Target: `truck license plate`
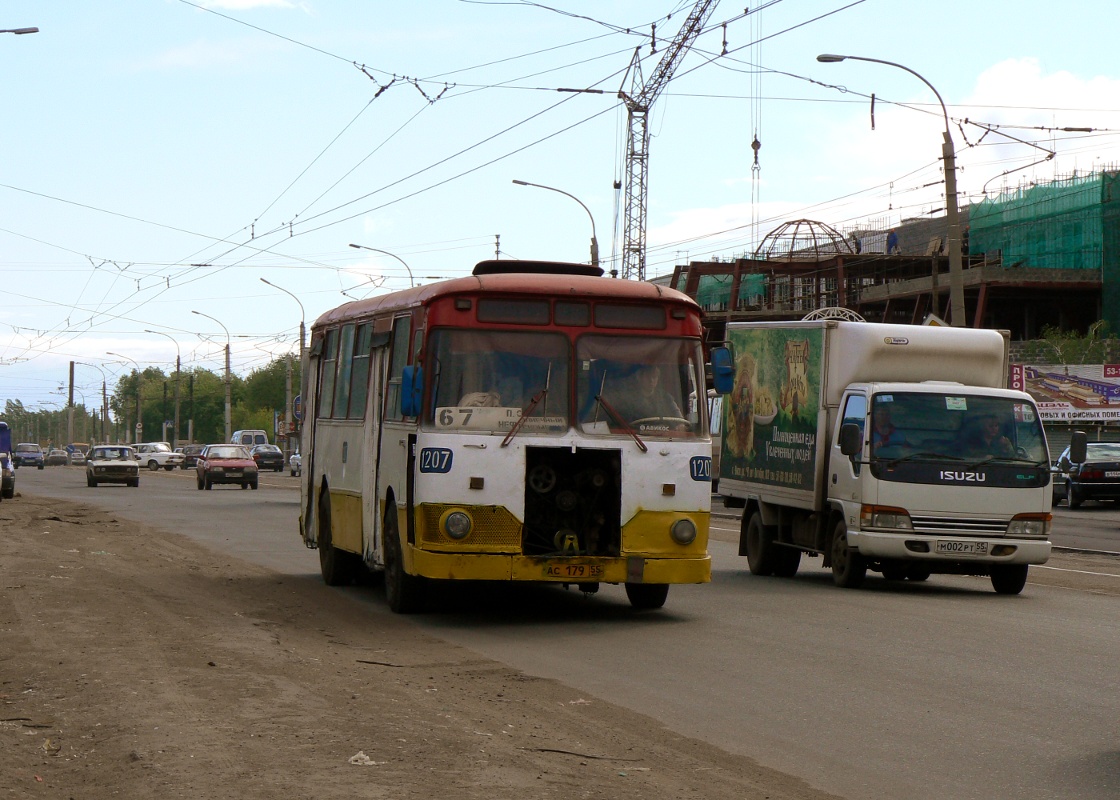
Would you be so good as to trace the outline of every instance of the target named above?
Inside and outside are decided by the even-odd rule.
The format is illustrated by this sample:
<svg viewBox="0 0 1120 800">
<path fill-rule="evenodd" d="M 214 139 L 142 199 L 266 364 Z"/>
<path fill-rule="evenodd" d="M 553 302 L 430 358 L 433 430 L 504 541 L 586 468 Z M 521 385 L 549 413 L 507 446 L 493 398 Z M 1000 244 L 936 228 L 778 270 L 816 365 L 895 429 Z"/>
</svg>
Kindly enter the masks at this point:
<svg viewBox="0 0 1120 800">
<path fill-rule="evenodd" d="M 957 541 L 937 540 L 935 549 L 937 554 L 944 555 L 969 556 L 986 556 L 988 552 L 989 543 L 985 541 Z"/>
</svg>

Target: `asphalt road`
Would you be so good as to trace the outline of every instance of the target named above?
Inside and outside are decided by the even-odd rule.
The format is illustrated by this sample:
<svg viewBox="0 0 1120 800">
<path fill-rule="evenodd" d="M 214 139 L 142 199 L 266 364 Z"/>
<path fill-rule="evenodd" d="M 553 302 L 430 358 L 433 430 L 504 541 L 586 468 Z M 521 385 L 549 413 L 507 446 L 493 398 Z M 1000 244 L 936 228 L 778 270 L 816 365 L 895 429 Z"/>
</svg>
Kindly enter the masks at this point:
<svg viewBox="0 0 1120 800">
<path fill-rule="evenodd" d="M 551 587 L 502 587 L 453 592 L 435 612 L 412 619 L 419 628 L 527 672 L 558 679 L 584 692 L 645 713 L 675 731 L 711 742 L 848 798 L 1081 798 L 1092 800 L 1120 797 L 1120 757 L 1115 738 L 1120 699 L 1115 691 L 1116 664 L 1120 662 L 1120 596 L 1031 583 L 1020 597 L 996 596 L 986 578 L 935 576 L 925 583 L 890 583 L 871 576 L 862 591 L 837 590 L 817 561 L 808 560 L 795 580 L 754 578 L 736 553 L 737 519 L 719 516 L 713 524 L 713 583 L 672 588 L 665 610 L 644 615 L 631 611 L 620 588 L 607 586 L 593 598 Z M 17 490 L 105 505 L 130 518 L 184 533 L 218 550 L 316 581 L 317 556 L 303 547 L 297 535 L 298 483 L 285 473 L 262 477 L 260 491 L 223 488 L 198 493 L 190 473 L 144 473 L 140 489 L 113 487 L 86 488 L 79 468 L 17 471 Z M 1119 550 L 1120 511 L 1088 505 L 1077 511 L 1057 508 L 1053 540 L 1068 547 Z M 372 623 L 386 611 L 379 587 L 346 589 L 366 604 Z M 1116 559 L 1100 559 L 1110 578 L 1120 582 Z"/>
</svg>

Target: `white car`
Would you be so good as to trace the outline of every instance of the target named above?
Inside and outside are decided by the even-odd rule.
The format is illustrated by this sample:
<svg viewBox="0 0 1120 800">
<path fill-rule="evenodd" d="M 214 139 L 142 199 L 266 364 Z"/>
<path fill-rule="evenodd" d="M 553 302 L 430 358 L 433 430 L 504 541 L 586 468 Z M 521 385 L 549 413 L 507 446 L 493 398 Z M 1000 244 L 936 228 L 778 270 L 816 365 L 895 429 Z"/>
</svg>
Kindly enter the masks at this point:
<svg viewBox="0 0 1120 800">
<path fill-rule="evenodd" d="M 87 486 L 95 487 L 102 483 L 123 483 L 131 487 L 138 487 L 140 465 L 131 447 L 123 445 L 101 445 L 92 448 L 86 458 L 86 468 Z"/>
<path fill-rule="evenodd" d="M 133 447 L 137 460 L 142 466 L 146 466 L 154 472 L 161 468 L 170 471 L 182 465 L 184 458 L 183 454 L 174 452 L 167 442 L 139 443 Z"/>
<path fill-rule="evenodd" d="M 297 452 L 292 455 L 289 460 L 290 474 L 293 477 L 301 475 L 302 467 L 302 461 L 301 454 Z"/>
</svg>

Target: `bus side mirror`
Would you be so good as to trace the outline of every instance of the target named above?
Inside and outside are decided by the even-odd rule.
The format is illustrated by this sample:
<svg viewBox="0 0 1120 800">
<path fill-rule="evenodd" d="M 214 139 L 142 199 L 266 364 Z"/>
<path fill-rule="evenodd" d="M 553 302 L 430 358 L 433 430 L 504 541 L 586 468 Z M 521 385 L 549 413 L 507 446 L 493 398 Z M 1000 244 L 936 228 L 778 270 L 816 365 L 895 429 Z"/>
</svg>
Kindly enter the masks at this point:
<svg viewBox="0 0 1120 800">
<path fill-rule="evenodd" d="M 721 346 L 712 349 L 711 354 L 712 375 L 713 385 L 717 392 L 721 394 L 730 394 L 733 388 L 735 375 L 730 350 L 726 347 Z"/>
<path fill-rule="evenodd" d="M 401 412 L 403 416 L 412 417 L 420 415 L 423 392 L 423 371 L 421 366 L 409 365 L 404 367 L 402 377 L 401 400 Z"/>
<path fill-rule="evenodd" d="M 862 431 L 859 425 L 855 423 L 845 423 L 841 425 L 839 442 L 842 454 L 851 458 L 859 455 L 862 450 Z"/>
<path fill-rule="evenodd" d="M 1087 434 L 1083 431 L 1074 431 L 1071 436 L 1070 445 L 1070 453 L 1069 458 L 1072 463 L 1081 464 L 1086 460 L 1087 454 Z"/>
</svg>

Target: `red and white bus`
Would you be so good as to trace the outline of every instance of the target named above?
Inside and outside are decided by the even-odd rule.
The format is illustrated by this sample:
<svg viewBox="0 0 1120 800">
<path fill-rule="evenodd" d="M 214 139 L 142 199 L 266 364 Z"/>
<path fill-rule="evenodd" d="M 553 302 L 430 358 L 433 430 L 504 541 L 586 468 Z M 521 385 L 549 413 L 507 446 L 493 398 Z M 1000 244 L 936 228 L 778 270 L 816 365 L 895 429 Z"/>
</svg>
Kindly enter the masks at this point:
<svg viewBox="0 0 1120 800">
<path fill-rule="evenodd" d="M 712 453 L 705 391 L 700 307 L 683 293 L 648 283 L 604 278 L 597 267 L 547 262 L 489 261 L 478 264 L 472 275 L 349 303 L 323 314 L 313 325 L 303 390 L 301 535 L 308 547 L 318 548 L 323 577 L 330 586 L 350 582 L 364 567 L 384 571 L 388 604 L 403 614 L 422 608 L 431 580 L 551 581 L 595 592 L 601 583 L 622 584 L 633 607 L 661 608 L 671 584 L 710 581 L 708 541 Z"/>
</svg>

